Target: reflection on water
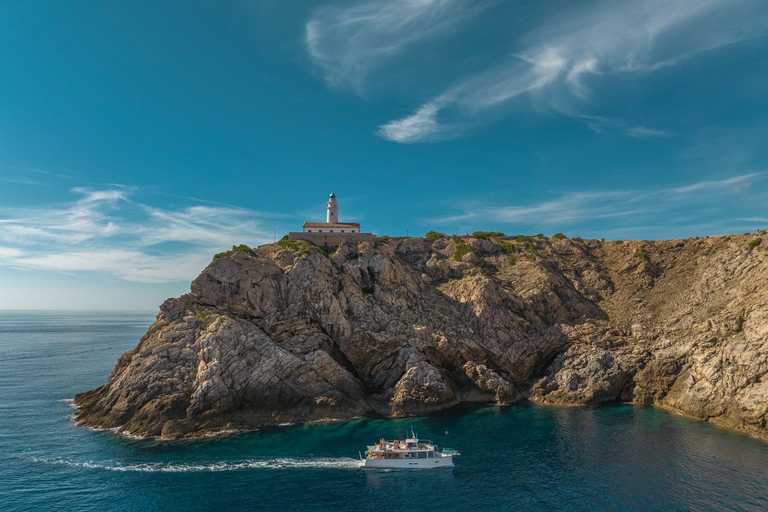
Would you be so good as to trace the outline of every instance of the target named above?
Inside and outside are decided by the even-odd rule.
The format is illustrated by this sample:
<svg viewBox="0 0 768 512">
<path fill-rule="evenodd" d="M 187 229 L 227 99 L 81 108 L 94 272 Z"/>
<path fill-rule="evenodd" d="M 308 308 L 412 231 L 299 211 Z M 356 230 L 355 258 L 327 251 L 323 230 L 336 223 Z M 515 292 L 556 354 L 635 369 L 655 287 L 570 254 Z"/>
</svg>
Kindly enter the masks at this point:
<svg viewBox="0 0 768 512">
<path fill-rule="evenodd" d="M 455 468 L 441 468 L 436 470 L 378 469 L 364 469 L 362 470 L 366 477 L 366 484 L 372 490 L 386 492 L 392 489 L 400 489 L 412 486 L 414 482 L 414 478 L 418 478 L 418 484 L 422 485 L 426 482 L 439 488 L 449 488 L 456 485 L 456 480 L 454 474 Z M 414 472 L 418 474 L 415 477 Z"/>
<path fill-rule="evenodd" d="M 3 511 L 51 508 L 78 510 L 329 510 L 357 509 L 418 510 L 660 510 L 727 510 L 768 511 L 768 444 L 649 407 L 557 408 L 553 407 L 465 408 L 414 419 L 394 420 L 373 419 L 289 427 L 269 427 L 250 434 L 176 442 L 138 441 L 108 433 L 72 427 L 70 398 L 77 392 L 102 384 L 120 353 L 133 346 L 154 317 L 141 314 L 116 314 L 101 316 L 82 314 L 11 315 L 0 311 L 0 471 L 0 502 Z M 454 468 L 416 471 L 384 471 L 357 468 L 358 452 L 381 437 L 404 437 L 410 428 L 441 446 L 461 449 Z"/>
</svg>

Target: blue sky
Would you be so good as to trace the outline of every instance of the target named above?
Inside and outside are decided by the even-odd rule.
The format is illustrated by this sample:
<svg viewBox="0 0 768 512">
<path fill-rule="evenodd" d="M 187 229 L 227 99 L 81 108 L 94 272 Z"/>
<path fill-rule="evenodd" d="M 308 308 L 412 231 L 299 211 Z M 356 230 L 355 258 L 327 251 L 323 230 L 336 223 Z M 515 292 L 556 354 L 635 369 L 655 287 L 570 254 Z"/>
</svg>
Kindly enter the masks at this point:
<svg viewBox="0 0 768 512">
<path fill-rule="evenodd" d="M 154 309 L 162 299 L 183 293 L 214 253 L 240 243 L 259 245 L 300 227 L 304 220 L 322 220 L 328 193 L 338 194 L 341 220 L 356 221 L 377 234 L 420 235 L 431 229 L 463 233 L 480 229 L 609 238 L 669 238 L 723 234 L 768 228 L 768 5 L 762 0 L 599 1 L 363 0 L 354 2 L 208 1 L 148 2 L 7 1 L 0 3 L 0 308 L 109 309 Z"/>
</svg>

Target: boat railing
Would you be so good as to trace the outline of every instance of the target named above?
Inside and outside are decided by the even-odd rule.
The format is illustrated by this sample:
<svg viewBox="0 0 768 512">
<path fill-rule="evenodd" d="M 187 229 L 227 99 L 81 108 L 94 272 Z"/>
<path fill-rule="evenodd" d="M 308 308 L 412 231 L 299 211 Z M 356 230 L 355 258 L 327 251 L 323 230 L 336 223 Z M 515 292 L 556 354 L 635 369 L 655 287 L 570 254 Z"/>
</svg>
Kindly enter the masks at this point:
<svg viewBox="0 0 768 512">
<path fill-rule="evenodd" d="M 460 455 L 459 451 L 454 449 L 448 448 L 443 448 L 441 452 L 444 456 L 455 456 Z"/>
</svg>

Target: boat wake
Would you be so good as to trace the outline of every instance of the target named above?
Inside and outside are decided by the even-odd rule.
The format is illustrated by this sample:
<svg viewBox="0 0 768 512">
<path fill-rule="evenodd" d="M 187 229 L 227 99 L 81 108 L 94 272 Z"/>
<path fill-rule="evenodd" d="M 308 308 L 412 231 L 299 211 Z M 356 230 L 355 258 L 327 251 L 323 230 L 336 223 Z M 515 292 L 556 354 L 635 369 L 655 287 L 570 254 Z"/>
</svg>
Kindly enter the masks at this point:
<svg viewBox="0 0 768 512">
<path fill-rule="evenodd" d="M 117 462 L 97 462 L 89 461 L 81 462 L 64 459 L 50 459 L 33 457 L 27 459 L 40 463 L 109 471 L 126 472 L 151 472 L 168 473 L 233 471 L 251 469 L 355 469 L 359 467 L 357 460 L 350 458 L 277 458 L 249 459 L 241 461 L 227 461 L 197 464 L 175 463 L 159 463 L 150 462 L 146 463 L 124 464 Z"/>
</svg>

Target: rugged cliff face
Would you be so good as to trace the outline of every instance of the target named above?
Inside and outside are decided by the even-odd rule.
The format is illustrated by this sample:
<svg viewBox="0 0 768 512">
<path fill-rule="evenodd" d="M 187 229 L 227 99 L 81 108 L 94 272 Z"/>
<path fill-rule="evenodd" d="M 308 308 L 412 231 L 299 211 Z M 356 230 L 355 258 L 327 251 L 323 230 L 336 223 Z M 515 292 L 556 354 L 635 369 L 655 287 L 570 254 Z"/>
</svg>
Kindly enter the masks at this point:
<svg viewBox="0 0 768 512">
<path fill-rule="evenodd" d="M 135 435 L 175 438 L 274 423 L 375 414 L 396 416 L 420 414 L 467 402 L 510 403 L 525 399 L 544 404 L 585 405 L 620 400 L 654 404 L 768 439 L 768 243 L 750 247 L 755 234 L 682 240 L 609 242 L 575 239 L 396 239 L 342 246 L 329 255 L 306 243 L 273 244 L 216 258 L 192 284 L 190 293 L 163 303 L 156 321 L 135 348 L 121 356 L 105 385 L 76 396 L 78 424 L 101 428 L 116 428 Z"/>
</svg>

